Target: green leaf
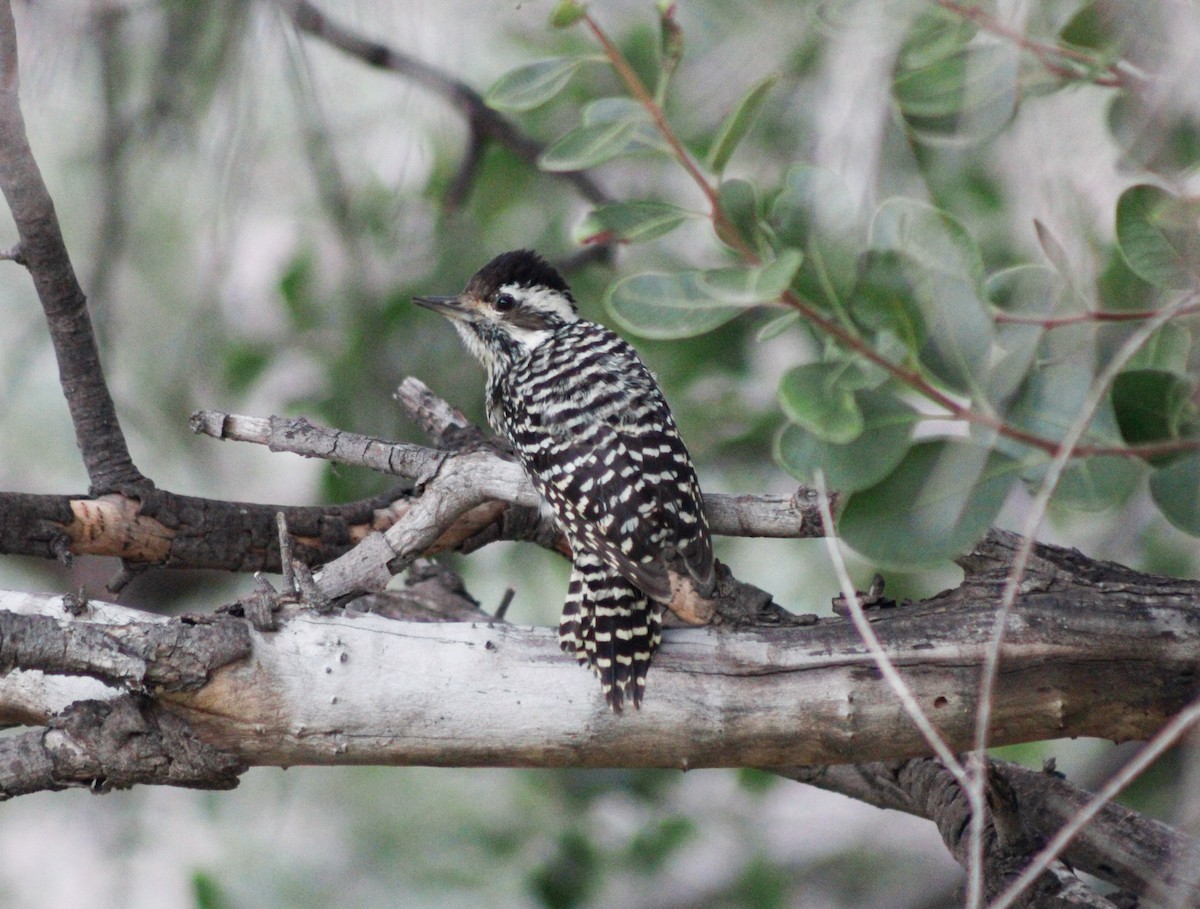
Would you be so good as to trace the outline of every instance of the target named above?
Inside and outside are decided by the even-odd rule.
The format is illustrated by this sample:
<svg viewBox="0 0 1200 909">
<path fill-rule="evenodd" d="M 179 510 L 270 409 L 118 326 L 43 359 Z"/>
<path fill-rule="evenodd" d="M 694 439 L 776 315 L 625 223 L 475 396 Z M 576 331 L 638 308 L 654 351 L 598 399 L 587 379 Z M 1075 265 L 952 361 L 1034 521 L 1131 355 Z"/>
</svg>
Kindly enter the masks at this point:
<svg viewBox="0 0 1200 909">
<path fill-rule="evenodd" d="M 732 225 L 738 236 L 737 238 L 721 236 L 722 241 L 734 249 L 738 248 L 738 240 L 754 249 L 763 249 L 762 234 L 759 226 L 757 193 L 753 185 L 748 181 L 740 179 L 730 179 L 722 182 L 718 188 L 718 198 L 721 211 Z"/>
<path fill-rule="evenodd" d="M 1162 104 L 1139 93 L 1118 93 L 1114 97 L 1108 111 L 1108 129 L 1124 153 L 1117 166 L 1129 170 L 1137 169 L 1162 174 L 1179 174 L 1194 169 L 1200 161 L 1200 123 L 1179 106 Z"/>
<path fill-rule="evenodd" d="M 785 331 L 800 320 L 800 314 L 792 309 L 767 321 L 758 331 L 755 337 L 755 341 L 764 342 L 773 339 Z"/>
<path fill-rule="evenodd" d="M 1174 322 L 1168 322 L 1161 326 L 1137 351 L 1125 366 L 1126 370 L 1149 369 L 1166 371 L 1182 377 L 1189 376 L 1189 362 L 1192 345 L 1191 332 L 1181 324 Z"/>
<path fill-rule="evenodd" d="M 914 284 L 915 298 L 925 320 L 926 340 L 919 353 L 922 363 L 936 376 L 953 388 L 970 394 L 985 390 L 991 367 L 991 352 L 994 325 L 976 288 L 958 277 L 938 272 L 927 272 L 918 276 Z"/>
<path fill-rule="evenodd" d="M 880 483 L 851 495 L 839 518 L 839 532 L 844 541 L 865 557 L 881 565 L 904 569 L 936 563 L 964 552 L 984 535 L 1001 508 L 1015 479 L 1018 461 L 968 441 L 948 439 L 923 442 L 911 447 L 896 469 Z"/>
<path fill-rule="evenodd" d="M 586 15 L 586 5 L 573 0 L 561 0 L 552 12 L 549 20 L 551 27 L 560 29 L 572 26 Z"/>
<path fill-rule="evenodd" d="M 196 909 L 226 909 L 233 904 L 218 882 L 215 876 L 205 871 L 194 871 L 191 880 L 191 886 L 193 901 Z"/>
<path fill-rule="evenodd" d="M 786 250 L 776 262 L 754 268 L 737 267 L 669 274 L 643 274 L 630 276 L 612 285 L 606 295 L 605 304 L 614 319 L 624 328 L 648 338 L 675 339 L 702 334 L 727 322 L 748 307 L 776 301 L 787 287 L 801 260 L 800 253 Z"/>
<path fill-rule="evenodd" d="M 787 372 L 781 380 L 778 391 L 779 401 L 786 417 L 823 440 L 838 444 L 850 443 L 861 434 L 864 428 L 864 419 L 855 399 L 855 390 L 842 380 L 848 368 L 845 362 L 818 362 L 795 367 Z"/>
<path fill-rule="evenodd" d="M 696 825 L 690 818 L 678 816 L 668 816 L 655 823 L 644 826 L 636 835 L 629 844 L 626 857 L 632 867 L 643 873 L 657 872 L 689 840 L 696 836 Z"/>
<path fill-rule="evenodd" d="M 1056 311 L 1066 289 L 1066 283 L 1055 269 L 1043 264 L 1026 264 L 1012 267 L 990 275 L 986 282 L 986 295 L 991 302 L 1007 314 L 1044 318 Z M 1018 390 L 1035 364 L 1039 351 L 1039 342 L 1046 329 L 1036 324 L 1000 322 L 993 325 L 994 341 L 991 365 L 986 378 L 986 397 L 995 404 L 1003 404 Z"/>
<path fill-rule="evenodd" d="M 977 32 L 977 27 L 967 19 L 950 11 L 935 7 L 923 11 L 914 18 L 902 44 L 897 60 L 898 70 L 911 71 L 934 64 L 960 53 Z"/>
<path fill-rule="evenodd" d="M 846 444 L 836 444 L 824 440 L 794 423 L 785 424 L 776 439 L 775 456 L 780 466 L 802 481 L 812 482 L 817 469 L 821 469 L 830 488 L 845 493 L 867 488 L 879 482 L 899 464 L 911 444 L 911 435 L 918 418 L 916 412 L 889 389 L 861 390 L 857 396 L 857 405 L 862 417 L 863 429 L 857 438 Z"/>
<path fill-rule="evenodd" d="M 1100 51 L 1107 55 L 1117 52 L 1120 44 L 1119 38 L 1113 34 L 1111 21 L 1103 14 L 1094 0 L 1090 0 L 1081 6 L 1062 28 L 1058 35 L 1059 40 L 1080 49 Z"/>
<path fill-rule="evenodd" d="M 948 138 L 978 140 L 994 134 L 1006 125 L 1012 117 L 1018 96 L 1019 49 L 1011 42 L 976 37 L 976 27 L 956 14 L 945 10 L 931 9 L 916 18 L 898 57 L 893 77 L 893 95 L 910 128 L 922 137 L 935 140 Z"/>
<path fill-rule="evenodd" d="M 586 105 L 581 116 L 581 122 L 586 125 L 604 123 L 612 123 L 620 121 L 639 121 L 649 123 L 649 116 L 641 104 L 631 98 L 625 97 L 607 97 L 594 100 Z"/>
<path fill-rule="evenodd" d="M 752 795 L 758 796 L 767 792 L 780 782 L 780 777 L 773 773 L 755 768 L 739 768 L 735 773 L 739 788 Z"/>
<path fill-rule="evenodd" d="M 316 267 L 313 255 L 308 250 L 297 254 L 288 265 L 279 282 L 279 289 L 285 305 L 285 309 L 295 330 L 301 332 L 313 330 L 321 324 L 322 312 L 313 299 L 313 289 L 316 282 Z"/>
<path fill-rule="evenodd" d="M 576 243 L 594 242 L 597 237 L 628 243 L 646 242 L 666 234 L 694 215 L 675 206 L 655 201 L 641 200 L 603 205 L 593 210 L 573 232 L 573 237 Z"/>
<path fill-rule="evenodd" d="M 1102 271 L 1096 283 L 1096 290 L 1099 300 L 1099 308 L 1104 311 L 1115 312 L 1144 311 L 1161 305 L 1163 293 L 1133 272 L 1119 248 L 1115 245 L 1110 248 Z"/>
<path fill-rule="evenodd" d="M 1122 438 L 1130 445 L 1144 444 L 1179 439 L 1182 422 L 1194 414 L 1194 408 L 1190 403 L 1192 382 L 1174 373 L 1160 370 L 1135 369 L 1122 371 L 1114 380 L 1110 395 Z"/>
<path fill-rule="evenodd" d="M 1049 263 L 1057 273 L 1065 279 L 1069 278 L 1073 271 L 1066 251 L 1062 244 L 1049 226 L 1039 219 L 1035 218 L 1034 222 L 1035 232 L 1040 246 Z"/>
<path fill-rule="evenodd" d="M 853 312 L 859 321 L 875 331 L 888 330 L 904 341 L 926 369 L 956 390 L 972 394 L 985 392 L 990 367 L 994 327 L 988 307 L 977 285 L 958 274 L 937 270 L 896 250 L 874 251 L 867 258 L 862 278 L 855 292 Z"/>
<path fill-rule="evenodd" d="M 586 56 L 572 56 L 547 59 L 520 67 L 501 76 L 485 93 L 485 103 L 495 110 L 518 112 L 531 110 L 547 102 L 564 89 L 577 68 L 587 62 L 592 62 L 597 58 Z"/>
<path fill-rule="evenodd" d="M 1135 490 L 1145 470 L 1145 466 L 1139 462 L 1121 456 L 1096 456 L 1073 461 L 1062 473 L 1053 497 L 1053 504 L 1084 512 L 1096 512 L 1116 507 L 1124 503 Z"/>
<path fill-rule="evenodd" d="M 1200 452 L 1193 452 L 1182 458 L 1177 459 L 1151 474 L 1149 485 L 1151 496 L 1170 523 L 1186 533 L 1200 537 Z"/>
<path fill-rule="evenodd" d="M 797 278 L 797 289 L 810 299 L 825 300 L 837 304 L 846 299 L 857 278 L 857 261 L 866 243 L 866 225 L 842 177 L 831 170 L 802 164 L 792 166 L 787 173 L 783 190 L 776 198 L 771 206 L 770 221 L 781 243 L 805 251 L 806 260 Z"/>
<path fill-rule="evenodd" d="M 1124 0 L 1099 0 L 1083 4 L 1059 32 L 1059 40 L 1091 53 L 1081 61 L 1073 54 L 1072 67 L 1080 69 L 1083 78 L 1091 79 L 1108 73 L 1103 72 L 1111 62 L 1119 60 L 1153 78 L 1159 75 L 1174 43 L 1179 41 L 1177 30 L 1172 31 L 1172 24 L 1177 21 L 1157 4 L 1128 3 Z"/>
<path fill-rule="evenodd" d="M 276 349 L 273 345 L 244 342 L 234 342 L 226 347 L 223 356 L 223 378 L 228 390 L 237 393 L 243 393 L 249 390 L 272 362 L 272 356 Z"/>
<path fill-rule="evenodd" d="M 538 164 L 544 170 L 554 172 L 582 170 L 599 165 L 626 152 L 639 124 L 629 119 L 581 126 L 559 138 L 539 156 Z"/>
<path fill-rule="evenodd" d="M 769 92 L 778 80 L 778 75 L 771 75 L 757 82 L 746 94 L 720 127 L 707 156 L 708 167 L 718 175 L 722 173 L 737 146 L 751 127 Z"/>
<path fill-rule="evenodd" d="M 891 250 L 902 253 L 928 270 L 941 271 L 958 276 L 981 288 L 984 277 L 983 259 L 978 246 L 963 225 L 951 214 L 924 203 L 904 198 L 894 198 L 886 201 L 877 210 L 871 228 L 871 248 L 875 250 Z"/>
<path fill-rule="evenodd" d="M 1054 313 L 1067 287 L 1058 268 L 1035 263 L 1015 266 L 995 272 L 987 277 L 985 284 L 986 297 L 997 307 L 1007 313 L 1044 318 Z"/>
<path fill-rule="evenodd" d="M 596 59 L 589 56 L 557 56 L 548 60 L 542 60 L 507 72 L 493 83 L 484 96 L 484 102 L 493 110 L 532 110 L 536 107 L 540 107 L 564 89 L 580 66 Z"/>
<path fill-rule="evenodd" d="M 893 251 L 870 251 L 864 258 L 861 278 L 850 302 L 852 315 L 858 324 L 877 337 L 885 334 L 899 343 L 904 358 L 916 353 L 924 339 L 924 324 L 914 298 L 914 289 L 907 273 L 916 267 L 908 263 L 904 256 Z"/>
<path fill-rule="evenodd" d="M 650 339 L 679 339 L 703 334 L 728 322 L 743 311 L 745 307 L 722 304 L 714 300 L 701 283 L 695 271 L 679 274 L 644 274 L 631 276 L 614 284 L 606 294 L 605 305 L 616 322 L 625 329 Z"/>
<path fill-rule="evenodd" d="M 1200 200 L 1180 198 L 1154 186 L 1144 184 L 1128 188 L 1118 200 L 1116 216 L 1117 241 L 1122 254 L 1131 269 L 1140 277 L 1156 287 L 1167 289 L 1186 289 L 1196 286 L 1200 279 Z"/>
<path fill-rule="evenodd" d="M 1078 357 L 1064 357 L 1050 360 L 1031 372 L 1010 405 L 1007 418 L 1016 426 L 1036 435 L 1050 439 L 1060 438 L 1076 419 L 1087 399 L 1093 379 L 1090 363 Z M 1108 442 L 1117 442 L 1114 420 L 1114 424 L 1111 437 L 1102 440 Z M 999 447 L 1009 443 L 1002 438 L 996 442 Z M 1024 446 L 1017 446 L 1013 450 L 1025 451 Z M 1111 410 L 1104 416 L 1111 417 Z"/>
<path fill-rule="evenodd" d="M 672 154 L 672 150 L 654 126 L 646 110 L 639 102 L 627 97 L 606 97 L 590 102 L 583 110 L 581 121 L 583 125 L 591 125 L 629 121 L 635 123 L 635 128 L 630 139 L 626 152 L 631 153 L 643 151 L 651 151 Z"/>
<path fill-rule="evenodd" d="M 754 267 L 728 267 L 702 272 L 702 282 L 716 298 L 728 303 L 745 306 L 776 302 L 788 288 L 803 259 L 802 253 L 792 249 L 783 249 L 774 262 Z"/>
</svg>

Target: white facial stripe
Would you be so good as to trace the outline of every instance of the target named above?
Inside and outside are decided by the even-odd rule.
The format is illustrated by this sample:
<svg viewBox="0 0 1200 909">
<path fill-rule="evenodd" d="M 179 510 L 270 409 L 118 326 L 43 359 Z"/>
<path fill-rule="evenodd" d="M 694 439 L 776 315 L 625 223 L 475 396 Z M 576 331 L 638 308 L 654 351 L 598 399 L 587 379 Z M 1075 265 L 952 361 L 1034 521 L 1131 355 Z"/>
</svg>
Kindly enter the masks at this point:
<svg viewBox="0 0 1200 909">
<path fill-rule="evenodd" d="M 505 285 L 500 288 L 500 292 L 509 294 L 515 298 L 520 306 L 528 306 L 535 310 L 554 314 L 565 322 L 572 322 L 577 321 L 579 317 L 566 297 L 559 292 L 548 288 L 531 288 L 518 285 Z"/>
<path fill-rule="evenodd" d="M 544 330 L 534 330 L 522 328 L 514 325 L 506 326 L 507 333 L 516 341 L 528 350 L 532 350 L 536 348 L 551 336 L 551 332 Z"/>
</svg>

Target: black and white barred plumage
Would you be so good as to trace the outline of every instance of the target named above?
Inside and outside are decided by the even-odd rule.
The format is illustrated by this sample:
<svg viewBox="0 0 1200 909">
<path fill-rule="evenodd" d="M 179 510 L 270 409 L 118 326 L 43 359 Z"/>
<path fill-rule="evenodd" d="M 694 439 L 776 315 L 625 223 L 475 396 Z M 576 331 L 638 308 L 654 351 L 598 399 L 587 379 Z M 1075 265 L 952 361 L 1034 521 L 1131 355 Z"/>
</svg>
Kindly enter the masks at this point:
<svg viewBox="0 0 1200 909">
<path fill-rule="evenodd" d="M 658 385 L 631 345 L 607 328 L 580 318 L 565 280 L 535 252 L 521 250 L 498 255 L 472 278 L 463 293 L 454 297 L 421 297 L 415 301 L 450 317 L 465 344 L 487 369 L 487 417 L 494 430 L 512 444 L 528 475 L 570 542 L 574 562 L 560 626 L 560 646 L 598 674 L 608 702 L 618 711 L 627 698 L 640 705 L 650 660 L 660 641 L 662 608 L 671 601 L 678 577 L 685 575 L 702 596 L 710 595 L 715 581 L 712 548 L 695 471 Z"/>
</svg>

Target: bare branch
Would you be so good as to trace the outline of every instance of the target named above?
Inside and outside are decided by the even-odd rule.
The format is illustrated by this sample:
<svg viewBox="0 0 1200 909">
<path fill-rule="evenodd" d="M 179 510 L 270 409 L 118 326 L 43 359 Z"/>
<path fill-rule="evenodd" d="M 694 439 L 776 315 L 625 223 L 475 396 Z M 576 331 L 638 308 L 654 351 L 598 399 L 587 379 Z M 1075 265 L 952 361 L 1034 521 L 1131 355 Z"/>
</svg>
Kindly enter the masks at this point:
<svg viewBox="0 0 1200 909">
<path fill-rule="evenodd" d="M 897 702 L 850 621 L 829 618 L 805 628 L 669 629 L 653 668 L 644 709 L 621 718 L 607 715 L 594 680 L 558 649 L 555 631 L 486 623 L 401 623 L 355 613 L 320 616 L 292 611 L 269 636 L 251 632 L 252 658 L 220 669 L 204 689 L 165 696 L 205 740 L 252 763 L 280 764 L 347 762 L 509 766 L 788 766 L 903 758 L 926 754 L 929 746 Z M 992 733 L 995 744 L 1089 735 L 1121 740 L 1150 737 L 1191 701 L 1200 631 L 1192 620 L 1200 584 L 1144 576 L 1139 584 L 1075 576 L 1060 561 L 1054 575 L 1038 576 L 1018 601 L 1005 646 Z M 976 704 L 975 679 L 988 647 L 998 587 L 995 573 L 971 574 L 961 587 L 921 604 L 880 610 L 873 627 L 892 663 L 903 669 L 910 689 L 954 751 L 970 745 Z M 15 610 L 61 616 L 61 598 L 16 597 Z M 95 604 L 115 617 L 139 614 Z"/>
<path fill-rule="evenodd" d="M 1039 873 L 1056 861 L 1077 834 L 1125 788 L 1146 770 L 1185 734 L 1200 718 L 1200 701 L 1196 701 L 1179 713 L 1148 742 L 1135 757 L 1116 774 L 1062 826 L 1022 872 L 992 903 L 993 909 L 1004 909 L 1019 905 L 1026 890 L 1032 887 Z"/>
<path fill-rule="evenodd" d="M 473 428 L 462 412 L 435 394 L 426 384 L 416 377 L 408 376 L 401 382 L 393 396 L 436 446 L 440 448 L 448 447 L 454 432 Z"/>
<path fill-rule="evenodd" d="M 302 418 L 261 418 L 203 410 L 192 417 L 193 430 L 223 440 L 250 442 L 267 446 L 270 450 L 326 459 L 339 463 L 364 467 L 409 478 L 422 485 L 452 476 L 455 482 L 440 483 L 438 494 L 446 499 L 436 507 L 439 514 L 461 513 L 494 500 L 527 509 L 537 509 L 539 498 L 520 467 L 491 450 L 479 450 L 458 454 L 316 426 Z M 803 488 L 794 495 L 705 494 L 705 510 L 714 533 L 729 536 L 784 538 L 814 538 L 823 534 L 814 493 Z M 406 380 L 424 390 L 422 428 L 439 440 L 469 425 L 456 422 L 460 414 L 415 380 Z M 454 522 L 450 519 L 434 539 L 444 533 L 453 538 L 461 535 L 447 530 Z M 420 498 L 431 497 L 429 489 Z"/>
<path fill-rule="evenodd" d="M 466 174 L 469 178 L 469 164 L 483 138 L 495 142 L 509 150 L 522 160 L 535 165 L 545 146 L 525 135 L 512 123 L 487 106 L 478 92 L 464 82 L 401 51 L 357 34 L 332 20 L 307 0 L 281 0 L 281 4 L 298 30 L 321 40 L 370 66 L 391 71 L 439 95 L 461 112 L 466 119 L 472 134 L 468 146 Z M 572 183 L 583 197 L 596 204 L 612 201 L 584 170 L 556 174 Z M 457 185 L 453 197 L 458 201 L 465 196 L 464 187 Z M 461 171 L 457 183 L 465 179 Z"/>
<path fill-rule="evenodd" d="M 196 568 L 251 572 L 280 570 L 276 514 L 283 511 L 293 537 L 294 553 L 304 564 L 317 565 L 343 554 L 371 533 L 388 529 L 407 508 L 407 489 L 395 489 L 370 499 L 333 506 L 283 506 L 222 501 L 185 496 L 151 488 L 136 499 L 115 493 L 97 498 L 0 493 L 0 553 L 52 558 L 84 554 L 119 557 L 131 565 L 157 565 L 173 568 Z"/>
<path fill-rule="evenodd" d="M 94 330 L 88 312 L 86 298 L 77 279 L 61 233 L 54 205 L 28 143 L 18 95 L 18 55 L 14 21 L 9 0 L 0 0 L 0 188 L 12 213 L 20 239 L 20 255 L 29 270 L 45 313 L 59 368 L 60 380 L 94 496 L 123 489 L 144 488 L 149 484 L 132 461 L 101 366 Z"/>
<path fill-rule="evenodd" d="M 354 550 L 323 566 L 318 581 L 324 595 L 335 601 L 383 589 L 392 577 L 422 555 L 451 545 L 468 550 L 495 539 L 526 539 L 565 553 L 569 551 L 559 528 L 540 513 L 539 498 L 522 467 L 487 443 L 459 452 L 440 451 L 316 427 L 304 420 L 262 419 L 205 411 L 192 416 L 193 429 L 220 438 L 256 442 L 269 448 L 412 476 L 421 490 L 386 533 L 370 535 Z M 792 497 L 705 496 L 705 503 L 713 533 L 794 538 L 819 535 L 819 523 L 814 519 L 815 503 L 805 494 Z M 706 620 L 716 615 L 726 622 L 759 621 L 769 612 L 777 623 L 793 619 L 772 604 L 770 594 L 738 580 L 726 569 L 721 571 L 716 595 L 704 603 Z M 414 380 L 409 380 L 406 406 L 422 409 L 419 420 L 435 438 L 445 439 L 454 434 L 482 439 L 482 432 L 458 425 L 462 416 Z"/>
<path fill-rule="evenodd" d="M 185 721 L 201 741 L 248 764 L 336 763 L 639 766 L 785 766 L 789 775 L 826 785 L 847 768 L 830 768 L 816 781 L 793 765 L 901 758 L 925 752 L 928 746 L 901 710 L 850 622 L 832 618 L 805 629 L 669 630 L 652 675 L 653 695 L 638 713 L 616 719 L 605 713 L 590 678 L 558 651 L 552 631 L 494 624 L 467 602 L 471 623 L 401 623 L 357 612 L 325 617 L 291 611 L 276 634 L 253 634 L 251 659 L 222 668 L 201 690 L 162 696 L 162 707 Z M 1050 547 L 1039 547 L 1014 612 L 998 689 L 993 739 L 998 743 L 1066 736 L 1146 737 L 1189 702 L 1200 634 L 1190 617 L 1200 594 L 1198 583 L 1151 577 Z M 914 698 L 933 716 L 952 749 L 972 741 L 975 678 L 990 641 L 994 602 L 1017 547 L 1012 535 L 996 535 L 967 561 L 963 587 L 925 603 L 878 610 L 872 625 L 891 663 L 904 668 Z M 1136 873 L 1160 875 L 1163 863 L 1147 864 L 1151 850 L 1183 855 L 1191 845 L 1168 829 L 1107 805 L 1064 856 L 1079 867 L 1114 868 L 1104 877 L 1139 891 Z M 867 801 L 932 817 L 965 842 L 962 820 L 948 824 L 960 787 L 935 795 L 928 769 L 909 778 L 892 764 L 864 788 L 876 791 Z M 46 723 L 66 697 L 62 678 L 16 671 L 0 681 L 0 715 Z M 1030 792 L 1014 781 L 1020 822 L 1047 836 L 1088 797 L 1054 781 Z M 27 735 L 0 756 L 0 789 L 13 767 L 41 786 L 50 780 L 35 739 Z M 17 595 L 0 605 L 65 621 L 62 599 Z M 127 624 L 143 614 L 94 602 L 88 621 Z M 1057 866 L 1048 880 L 1065 899 L 1093 897 Z M 80 696 L 95 697 L 94 681 L 80 677 Z M 187 777 L 189 786 L 222 776 Z M 915 798 L 917 779 L 925 779 L 924 797 Z M 47 685 L 38 710 L 38 684 Z"/>
<path fill-rule="evenodd" d="M 948 772 L 935 760 L 923 758 L 909 761 L 863 763 L 852 765 L 789 768 L 778 771 L 781 775 L 885 809 L 896 810 L 935 820 L 951 854 L 964 863 L 967 853 L 965 820 L 969 812 L 965 795 Z M 1118 805 L 1108 805 L 1064 852 L 1062 857 L 1072 868 L 1091 874 L 1128 891 L 1158 898 L 1179 881 L 1178 858 L 1187 856 L 1194 845 L 1187 837 L 1163 824 Z M 1013 789 L 1025 833 L 1048 840 L 1090 799 L 1090 793 L 1076 788 L 1055 774 L 1035 771 L 1007 762 L 992 760 L 991 765 Z M 1061 866 L 1055 873 L 1056 881 L 1070 882 Z M 943 797 L 934 804 L 926 796 L 936 789 Z M 1200 890 L 1193 885 L 1190 903 L 1200 900 Z"/>
<path fill-rule="evenodd" d="M 80 700 L 52 719 L 45 730 L 0 739 L 0 801 L 31 792 L 87 786 L 97 793 L 127 788 L 140 783 L 211 789 L 232 789 L 247 765 L 235 757 L 224 754 L 196 738 L 183 720 L 154 703 L 130 694 L 111 700 Z"/>
<path fill-rule="evenodd" d="M 250 642 L 244 623 L 228 617 L 200 625 L 176 620 L 131 622 L 124 624 L 90 623 L 71 616 L 25 615 L 0 610 L 0 674 L 16 668 L 58 674 L 85 675 L 139 689 L 150 686 L 169 691 L 199 688 L 207 683 L 213 670 L 250 654 Z"/>
</svg>

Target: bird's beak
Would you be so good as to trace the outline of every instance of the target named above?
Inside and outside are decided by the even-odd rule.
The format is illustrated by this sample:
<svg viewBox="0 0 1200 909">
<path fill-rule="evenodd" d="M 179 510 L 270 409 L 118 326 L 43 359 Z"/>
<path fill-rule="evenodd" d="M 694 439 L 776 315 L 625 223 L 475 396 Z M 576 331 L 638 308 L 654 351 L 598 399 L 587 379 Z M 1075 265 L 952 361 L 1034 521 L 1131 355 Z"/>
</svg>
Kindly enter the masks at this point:
<svg viewBox="0 0 1200 909">
<path fill-rule="evenodd" d="M 467 318 L 467 313 L 462 306 L 462 298 L 458 295 L 451 296 L 417 296 L 413 298 L 413 302 L 420 306 L 434 311 L 451 318 L 462 319 Z"/>
</svg>

